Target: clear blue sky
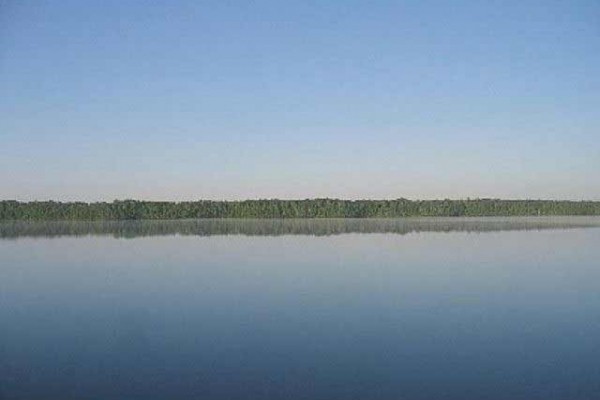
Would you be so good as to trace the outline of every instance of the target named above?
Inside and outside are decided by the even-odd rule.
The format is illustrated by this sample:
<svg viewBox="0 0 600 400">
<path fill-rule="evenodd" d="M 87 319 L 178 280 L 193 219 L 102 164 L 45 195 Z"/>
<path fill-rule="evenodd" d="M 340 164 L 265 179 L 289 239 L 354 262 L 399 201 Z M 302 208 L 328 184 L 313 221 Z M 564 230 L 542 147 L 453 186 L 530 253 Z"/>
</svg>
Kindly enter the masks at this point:
<svg viewBox="0 0 600 400">
<path fill-rule="evenodd" d="M 0 0 L 0 199 L 111 200 L 117 198 L 142 198 L 155 200 L 336 197 L 349 198 L 453 198 L 476 197 L 600 199 L 600 3 L 596 1 L 255 1 L 38 1 Z"/>
</svg>

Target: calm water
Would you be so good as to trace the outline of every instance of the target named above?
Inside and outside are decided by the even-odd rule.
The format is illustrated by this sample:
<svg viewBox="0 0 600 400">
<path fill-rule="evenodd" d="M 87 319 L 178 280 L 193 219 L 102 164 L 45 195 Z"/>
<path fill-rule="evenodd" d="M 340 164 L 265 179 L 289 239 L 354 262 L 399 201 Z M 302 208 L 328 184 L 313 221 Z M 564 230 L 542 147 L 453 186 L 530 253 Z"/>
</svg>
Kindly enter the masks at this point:
<svg viewBox="0 0 600 400">
<path fill-rule="evenodd" d="M 189 221 L 86 223 L 0 223 L 0 399 L 417 399 L 600 399 L 600 218 L 580 218 L 249 221 Z"/>
</svg>

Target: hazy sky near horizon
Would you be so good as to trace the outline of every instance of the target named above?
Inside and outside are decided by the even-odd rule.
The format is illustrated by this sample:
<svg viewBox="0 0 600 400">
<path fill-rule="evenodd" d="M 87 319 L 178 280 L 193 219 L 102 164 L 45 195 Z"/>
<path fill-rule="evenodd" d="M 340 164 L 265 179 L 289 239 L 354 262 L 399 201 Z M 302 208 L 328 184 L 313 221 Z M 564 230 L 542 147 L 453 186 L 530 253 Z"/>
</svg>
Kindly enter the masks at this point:
<svg viewBox="0 0 600 400">
<path fill-rule="evenodd" d="M 454 198 L 475 197 L 600 199 L 600 3 L 596 1 L 231 1 L 30 1 L 0 0 L 0 199 L 37 200 L 105 200 L 135 198 L 159 200 L 334 197 L 349 198 Z"/>
</svg>

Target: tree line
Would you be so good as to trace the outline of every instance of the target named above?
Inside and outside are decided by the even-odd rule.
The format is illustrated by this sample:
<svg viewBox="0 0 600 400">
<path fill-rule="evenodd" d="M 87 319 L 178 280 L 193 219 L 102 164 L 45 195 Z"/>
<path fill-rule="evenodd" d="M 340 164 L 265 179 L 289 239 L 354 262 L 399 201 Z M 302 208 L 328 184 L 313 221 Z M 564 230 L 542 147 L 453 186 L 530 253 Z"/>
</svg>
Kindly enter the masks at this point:
<svg viewBox="0 0 600 400">
<path fill-rule="evenodd" d="M 269 199 L 265 200 L 224 201 L 157 202 L 153 201 L 123 200 L 90 203 L 45 201 L 21 202 L 10 200 L 0 201 L 0 220 L 121 220 L 162 219 L 227 218 L 381 218 L 427 216 L 501 216 L 600 215 L 600 201 L 516 200 L 484 199 L 450 200 L 410 200 L 406 199 L 386 200 L 345 200 L 324 198 L 326 199 L 284 200 Z"/>
</svg>

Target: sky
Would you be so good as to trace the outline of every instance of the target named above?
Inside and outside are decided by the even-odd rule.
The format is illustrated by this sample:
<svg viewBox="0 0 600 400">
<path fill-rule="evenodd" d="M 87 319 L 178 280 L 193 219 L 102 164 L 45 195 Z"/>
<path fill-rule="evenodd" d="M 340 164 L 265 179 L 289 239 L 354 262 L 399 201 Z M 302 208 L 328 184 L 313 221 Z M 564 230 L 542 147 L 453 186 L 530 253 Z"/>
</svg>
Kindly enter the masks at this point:
<svg viewBox="0 0 600 400">
<path fill-rule="evenodd" d="M 0 199 L 83 201 L 110 201 L 114 199 L 167 200 L 330 197 L 341 198 L 531 198 L 600 200 L 600 1 L 536 1 L 158 1 L 0 0 Z"/>
</svg>

